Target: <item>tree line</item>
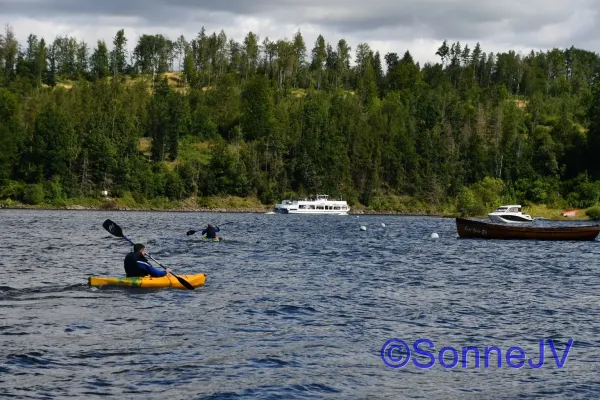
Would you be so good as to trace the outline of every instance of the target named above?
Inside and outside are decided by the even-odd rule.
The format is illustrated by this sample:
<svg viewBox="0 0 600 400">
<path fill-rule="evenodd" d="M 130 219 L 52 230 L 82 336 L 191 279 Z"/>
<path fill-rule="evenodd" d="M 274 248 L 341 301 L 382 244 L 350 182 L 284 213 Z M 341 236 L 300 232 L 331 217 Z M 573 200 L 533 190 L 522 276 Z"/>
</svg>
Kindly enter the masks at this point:
<svg viewBox="0 0 600 400">
<path fill-rule="evenodd" d="M 25 44 L 18 43 L 9 24 L 0 37 L 0 198 L 35 203 L 98 195 L 104 189 L 117 196 L 132 196 L 138 201 L 155 198 L 182 199 L 187 197 L 220 195 L 255 196 L 267 205 L 283 197 L 322 193 L 345 196 L 351 203 L 367 206 L 401 207 L 390 202 L 407 201 L 439 207 L 455 207 L 464 213 L 476 213 L 501 201 L 547 204 L 558 207 L 588 207 L 597 203 L 600 190 L 600 166 L 595 159 L 600 149 L 600 100 L 598 86 L 600 59 L 596 53 L 573 47 L 546 51 L 487 53 L 478 45 L 442 42 L 436 54 L 440 61 L 419 65 L 407 51 L 382 55 L 363 42 L 353 50 L 345 39 L 329 44 L 321 34 L 310 48 L 299 31 L 290 39 L 270 40 L 249 32 L 241 43 L 227 37 L 224 31 L 207 33 L 203 27 L 195 38 L 171 40 L 161 34 L 140 36 L 130 52 L 125 30 L 118 30 L 109 46 L 102 39 L 93 46 L 71 37 L 56 37 L 51 43 L 30 34 Z M 144 140 L 150 148 L 140 149 Z"/>
</svg>

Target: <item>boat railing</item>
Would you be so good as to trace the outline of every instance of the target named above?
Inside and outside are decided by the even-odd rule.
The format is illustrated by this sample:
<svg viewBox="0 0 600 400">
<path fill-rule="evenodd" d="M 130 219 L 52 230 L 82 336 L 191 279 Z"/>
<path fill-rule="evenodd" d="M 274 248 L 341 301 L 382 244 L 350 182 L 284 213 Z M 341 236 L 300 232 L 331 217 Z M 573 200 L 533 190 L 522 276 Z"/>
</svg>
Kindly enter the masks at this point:
<svg viewBox="0 0 600 400">
<path fill-rule="evenodd" d="M 336 200 L 330 200 L 328 199 L 329 195 L 317 195 L 316 197 L 300 198 L 293 198 L 282 200 L 280 204 L 285 205 L 297 204 L 302 201 L 305 202 L 315 202 L 319 201 L 332 202 L 345 202 L 342 198 L 342 196 L 338 197 L 340 198 Z"/>
</svg>

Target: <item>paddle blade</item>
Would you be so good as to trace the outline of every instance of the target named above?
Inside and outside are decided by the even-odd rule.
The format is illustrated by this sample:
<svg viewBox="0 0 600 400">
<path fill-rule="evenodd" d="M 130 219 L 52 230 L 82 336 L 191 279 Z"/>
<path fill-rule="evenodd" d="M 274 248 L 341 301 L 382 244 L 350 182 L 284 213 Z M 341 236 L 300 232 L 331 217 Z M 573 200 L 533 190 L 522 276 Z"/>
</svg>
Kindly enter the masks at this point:
<svg viewBox="0 0 600 400">
<path fill-rule="evenodd" d="M 186 232 L 186 235 L 192 235 L 197 231 L 193 230 L 190 230 Z"/>
<path fill-rule="evenodd" d="M 109 219 L 107 219 L 103 224 L 102 226 L 110 233 L 115 236 L 119 237 L 123 237 L 123 233 L 121 228 L 115 223 Z"/>
<path fill-rule="evenodd" d="M 194 290 L 195 288 L 188 282 L 184 279 L 172 273 L 170 274 L 177 278 L 178 281 L 185 287 L 190 290 Z"/>
</svg>

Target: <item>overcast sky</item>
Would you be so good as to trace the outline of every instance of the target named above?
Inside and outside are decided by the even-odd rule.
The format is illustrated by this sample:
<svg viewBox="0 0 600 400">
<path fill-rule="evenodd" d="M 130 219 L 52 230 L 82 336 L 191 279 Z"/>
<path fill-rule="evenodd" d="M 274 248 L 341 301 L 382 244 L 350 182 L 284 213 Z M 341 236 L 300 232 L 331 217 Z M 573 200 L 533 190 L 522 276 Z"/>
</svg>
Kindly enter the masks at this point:
<svg viewBox="0 0 600 400">
<path fill-rule="evenodd" d="M 161 33 L 173 40 L 182 34 L 189 40 L 195 37 L 203 25 L 209 33 L 223 29 L 228 37 L 241 41 L 249 30 L 258 34 L 261 42 L 267 36 L 272 40 L 290 38 L 299 30 L 303 33 L 309 54 L 319 33 L 334 46 L 340 38 L 345 38 L 351 46 L 353 56 L 357 43 L 366 42 L 383 57 L 387 52 L 397 52 L 400 56 L 408 49 L 416 60 L 422 63 L 440 60 L 434 53 L 445 38 L 450 42 L 460 41 L 462 46 L 468 44 L 471 50 L 478 41 L 485 52 L 514 50 L 526 52 L 556 47 L 563 48 L 572 46 L 593 51 L 600 51 L 600 0 L 250 0 L 0 0 L 0 23 L 11 25 L 22 45 L 30 32 L 51 41 L 58 35 L 66 35 L 85 40 L 92 49 L 98 39 L 104 39 L 110 47 L 116 31 L 123 28 L 132 47 L 140 35 Z"/>
</svg>

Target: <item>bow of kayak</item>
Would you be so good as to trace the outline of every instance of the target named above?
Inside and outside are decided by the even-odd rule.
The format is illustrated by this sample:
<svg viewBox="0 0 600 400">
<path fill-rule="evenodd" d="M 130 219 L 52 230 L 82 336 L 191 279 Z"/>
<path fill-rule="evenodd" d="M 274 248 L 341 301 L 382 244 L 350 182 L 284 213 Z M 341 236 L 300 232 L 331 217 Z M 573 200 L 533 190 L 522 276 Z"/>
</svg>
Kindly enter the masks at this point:
<svg viewBox="0 0 600 400">
<path fill-rule="evenodd" d="M 101 277 L 93 276 L 88 278 L 88 283 L 90 287 L 113 286 L 120 286 L 142 288 L 167 288 L 169 287 L 181 289 L 187 289 L 173 276 L 169 274 L 163 277 L 153 277 L 149 276 L 143 277 L 119 278 L 115 277 Z M 205 282 L 206 276 L 203 272 L 199 274 L 187 275 L 178 275 L 187 281 L 195 288 L 202 286 Z"/>
</svg>

